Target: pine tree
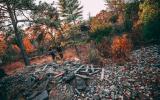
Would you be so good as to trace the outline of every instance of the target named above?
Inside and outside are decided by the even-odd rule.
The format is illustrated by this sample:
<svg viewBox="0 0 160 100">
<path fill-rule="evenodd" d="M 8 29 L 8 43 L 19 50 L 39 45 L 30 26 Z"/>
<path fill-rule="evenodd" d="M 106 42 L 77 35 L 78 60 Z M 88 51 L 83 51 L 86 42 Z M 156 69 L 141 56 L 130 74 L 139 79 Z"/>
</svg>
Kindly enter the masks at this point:
<svg viewBox="0 0 160 100">
<path fill-rule="evenodd" d="M 60 14 L 63 19 L 64 22 L 67 23 L 73 23 L 75 25 L 76 24 L 76 20 L 83 18 L 82 17 L 82 10 L 83 6 L 81 6 L 78 0 L 59 0 L 59 6 Z M 74 46 L 78 57 L 79 56 L 80 57 L 78 49 L 76 45 L 74 43 Z M 73 34 L 73 41 L 75 41 L 75 34 Z"/>
<path fill-rule="evenodd" d="M 1 26 L 0 29 L 5 28 L 3 27 L 7 27 L 11 25 L 12 25 L 12 26 L 14 30 L 15 35 L 18 42 L 18 46 L 20 47 L 22 56 L 26 65 L 29 65 L 30 63 L 27 55 L 26 52 L 25 48 L 22 42 L 22 38 L 21 34 L 22 35 L 19 29 L 18 28 L 18 23 L 20 22 L 24 22 L 29 21 L 28 19 L 22 20 L 18 19 L 18 17 L 16 16 L 20 15 L 24 15 L 24 11 L 33 10 L 35 5 L 34 2 L 34 0 L 0 0 L 0 8 L 1 12 L 0 10 L 0 25 L 4 25 L 5 24 L 1 24 L 2 23 L 6 23 L 6 22 L 8 23 L 9 21 L 9 24 L 4 26 Z"/>
<path fill-rule="evenodd" d="M 43 25 L 47 27 L 46 29 L 49 29 L 47 30 L 42 32 L 41 30 L 41 34 L 39 36 L 40 41 L 44 42 L 44 37 L 49 33 L 52 39 L 52 45 L 56 45 L 55 36 L 53 36 L 53 29 L 54 29 L 58 32 L 56 33 L 60 33 L 61 31 L 61 22 L 60 24 L 61 20 L 59 19 L 59 15 L 57 9 L 52 5 L 54 5 L 54 1 L 52 4 L 49 4 L 45 2 L 39 2 L 39 5 L 35 8 L 37 8 L 33 13 L 33 19 L 35 20 L 37 25 L 41 26 Z M 38 28 L 37 33 L 39 30 Z M 50 28 L 50 32 L 49 30 Z"/>
<path fill-rule="evenodd" d="M 49 27 L 51 27 L 57 29 L 58 29 L 60 24 L 59 20 L 59 16 L 57 10 L 53 5 L 54 3 L 53 4 L 49 4 L 45 2 L 41 3 L 43 2 L 39 2 L 39 4 L 36 8 L 36 10 L 34 10 L 32 16 L 33 14 L 33 18 L 36 22 L 36 24 L 45 25 Z"/>
<path fill-rule="evenodd" d="M 59 0 L 59 4 L 57 5 L 59 5 L 59 9 L 61 17 L 62 17 L 65 22 L 69 23 L 73 22 L 75 25 L 75 21 L 78 19 L 81 19 L 82 17 L 82 10 L 83 6 L 81 6 L 78 0 Z"/>
</svg>

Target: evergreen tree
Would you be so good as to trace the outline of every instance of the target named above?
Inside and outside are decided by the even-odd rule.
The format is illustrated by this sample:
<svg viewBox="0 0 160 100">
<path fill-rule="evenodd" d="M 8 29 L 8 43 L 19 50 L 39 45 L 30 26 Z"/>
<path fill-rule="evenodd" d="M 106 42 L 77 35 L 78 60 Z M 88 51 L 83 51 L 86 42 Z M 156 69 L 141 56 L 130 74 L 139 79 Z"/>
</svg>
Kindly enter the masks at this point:
<svg viewBox="0 0 160 100">
<path fill-rule="evenodd" d="M 59 5 L 59 9 L 61 17 L 62 17 L 65 22 L 69 23 L 73 22 L 75 25 L 75 21 L 78 19 L 81 19 L 82 17 L 82 10 L 83 6 L 81 6 L 78 0 L 59 0 L 59 4 L 57 5 Z"/>
<path fill-rule="evenodd" d="M 0 0 L 0 18 L 3 18 L 1 19 L 0 19 L 1 23 L 10 23 L 7 25 L 3 24 L 0 29 L 5 28 L 3 27 L 7 27 L 11 25 L 12 25 L 12 26 L 14 30 L 15 35 L 18 43 L 19 48 L 20 46 L 22 56 L 26 65 L 29 65 L 30 64 L 29 61 L 28 57 L 26 53 L 24 45 L 23 45 L 21 33 L 18 28 L 18 23 L 21 22 L 25 22 L 30 20 L 28 19 L 24 19 L 26 20 L 20 19 L 19 20 L 17 16 L 20 15 L 24 15 L 26 17 L 24 13 L 24 12 L 29 10 L 33 10 L 35 5 L 34 2 L 34 0 Z"/>
<path fill-rule="evenodd" d="M 57 9 L 52 5 L 55 3 L 49 4 L 45 2 L 41 3 L 43 2 L 39 2 L 39 4 L 36 8 L 36 10 L 34 10 L 32 16 L 33 14 L 33 19 L 34 19 L 37 25 L 42 26 L 40 25 L 44 25 L 48 28 L 45 29 L 49 29 L 52 31 L 48 32 L 50 31 L 46 32 L 42 32 L 40 35 L 41 38 L 40 41 L 44 41 L 44 37 L 45 37 L 47 33 L 50 33 L 50 35 L 52 38 L 53 45 L 55 45 L 55 38 L 52 33 L 54 32 L 52 30 L 54 29 L 59 32 L 61 31 L 61 26 L 60 22 L 61 22 L 59 18 L 59 15 Z M 38 29 L 37 31 L 39 31 Z"/>
<path fill-rule="evenodd" d="M 63 19 L 64 22 L 67 23 L 73 23 L 75 25 L 76 24 L 76 20 L 83 18 L 82 17 L 82 10 L 83 6 L 81 6 L 78 0 L 59 0 L 59 8 L 60 14 Z M 80 57 L 78 47 L 77 48 L 76 44 L 74 44 L 75 49 L 78 56 Z M 73 35 L 73 41 L 75 41 L 75 37 L 76 37 L 74 33 Z"/>
<path fill-rule="evenodd" d="M 56 8 L 53 6 L 54 4 L 55 3 L 49 4 L 45 2 L 41 3 L 43 2 L 39 2 L 39 5 L 35 8 L 37 9 L 33 11 L 32 16 L 33 14 L 33 19 L 35 20 L 36 24 L 45 25 L 49 27 L 51 27 L 57 29 L 58 29 L 60 24 L 59 15 Z"/>
</svg>

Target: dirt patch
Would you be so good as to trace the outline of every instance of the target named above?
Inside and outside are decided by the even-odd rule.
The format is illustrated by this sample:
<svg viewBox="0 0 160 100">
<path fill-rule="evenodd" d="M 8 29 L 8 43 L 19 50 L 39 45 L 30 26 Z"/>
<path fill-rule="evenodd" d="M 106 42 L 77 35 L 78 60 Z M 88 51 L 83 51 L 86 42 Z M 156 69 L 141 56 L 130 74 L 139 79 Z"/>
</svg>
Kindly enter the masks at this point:
<svg viewBox="0 0 160 100">
<path fill-rule="evenodd" d="M 85 44 L 87 45 L 81 45 L 77 46 L 78 50 L 80 56 L 78 58 L 76 51 L 74 47 L 67 48 L 64 52 L 64 60 L 69 60 L 74 61 L 79 59 L 82 61 L 80 62 L 87 63 L 88 59 L 89 48 L 89 44 Z"/>
<path fill-rule="evenodd" d="M 66 48 L 63 55 L 63 60 L 74 61 L 81 59 L 83 63 L 84 62 L 87 61 L 87 57 L 89 49 L 88 51 L 88 45 L 81 45 L 79 46 L 78 47 L 80 55 L 80 57 L 77 56 L 76 51 L 74 47 Z M 10 64 L 6 64 L 8 65 L 2 66 L 2 67 L 8 75 L 12 75 L 18 72 L 19 72 L 24 69 L 24 65 L 25 66 L 23 61 L 21 60 L 19 61 L 13 62 Z M 47 55 L 42 55 L 44 56 L 39 56 L 32 58 L 30 62 L 31 62 L 31 65 L 36 64 L 36 65 L 40 65 L 46 63 L 51 63 L 53 60 L 51 56 Z"/>
</svg>

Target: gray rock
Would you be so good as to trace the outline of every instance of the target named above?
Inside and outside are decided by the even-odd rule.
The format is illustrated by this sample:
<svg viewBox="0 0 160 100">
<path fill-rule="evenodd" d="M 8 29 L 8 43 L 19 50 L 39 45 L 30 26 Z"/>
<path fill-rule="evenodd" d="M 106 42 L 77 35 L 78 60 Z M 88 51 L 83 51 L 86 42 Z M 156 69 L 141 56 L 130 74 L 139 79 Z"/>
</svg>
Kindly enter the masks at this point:
<svg viewBox="0 0 160 100">
<path fill-rule="evenodd" d="M 32 99 L 33 100 L 46 100 L 48 98 L 48 94 L 46 90 L 44 91 Z"/>
<path fill-rule="evenodd" d="M 67 83 L 69 83 L 75 78 L 75 74 L 74 73 L 70 73 L 66 75 L 65 75 L 62 80 Z"/>
<path fill-rule="evenodd" d="M 95 100 L 101 100 L 100 96 L 98 95 L 94 95 L 92 99 Z"/>
<path fill-rule="evenodd" d="M 79 77 L 76 77 L 76 88 L 80 91 L 84 91 L 85 90 L 87 86 L 85 80 Z"/>
</svg>

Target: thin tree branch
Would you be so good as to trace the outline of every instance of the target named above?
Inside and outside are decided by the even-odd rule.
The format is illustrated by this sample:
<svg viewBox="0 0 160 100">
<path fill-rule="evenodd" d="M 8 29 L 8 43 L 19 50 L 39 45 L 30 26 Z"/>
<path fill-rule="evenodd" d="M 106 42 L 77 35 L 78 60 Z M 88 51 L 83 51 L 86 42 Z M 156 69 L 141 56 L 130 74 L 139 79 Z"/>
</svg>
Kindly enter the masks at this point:
<svg viewBox="0 0 160 100">
<path fill-rule="evenodd" d="M 26 19 L 28 20 L 17 20 L 17 22 L 34 22 L 34 20 L 30 20 Z"/>
<path fill-rule="evenodd" d="M 7 11 L 7 9 L 4 5 L 0 5 L 0 9 Z"/>
<path fill-rule="evenodd" d="M 17 22 L 17 17 L 15 7 L 16 9 L 15 5 L 15 1 L 12 7 L 12 9 L 15 21 Z"/>
<path fill-rule="evenodd" d="M 21 9 L 20 11 L 24 17 L 28 20 L 30 20 L 24 13 Z"/>
<path fill-rule="evenodd" d="M 13 24 L 9 24 L 7 25 L 1 26 L 0 29 L 11 26 Z"/>
<path fill-rule="evenodd" d="M 9 17 L 8 19 L 5 18 L 4 20 L 3 17 L 0 21 L 1 24 L 1 22 L 4 23 L 5 21 L 9 21 Z"/>
<path fill-rule="evenodd" d="M 11 17 L 7 16 L 4 16 L 0 15 L 0 19 L 6 18 L 4 19 L 9 18 Z"/>
</svg>

